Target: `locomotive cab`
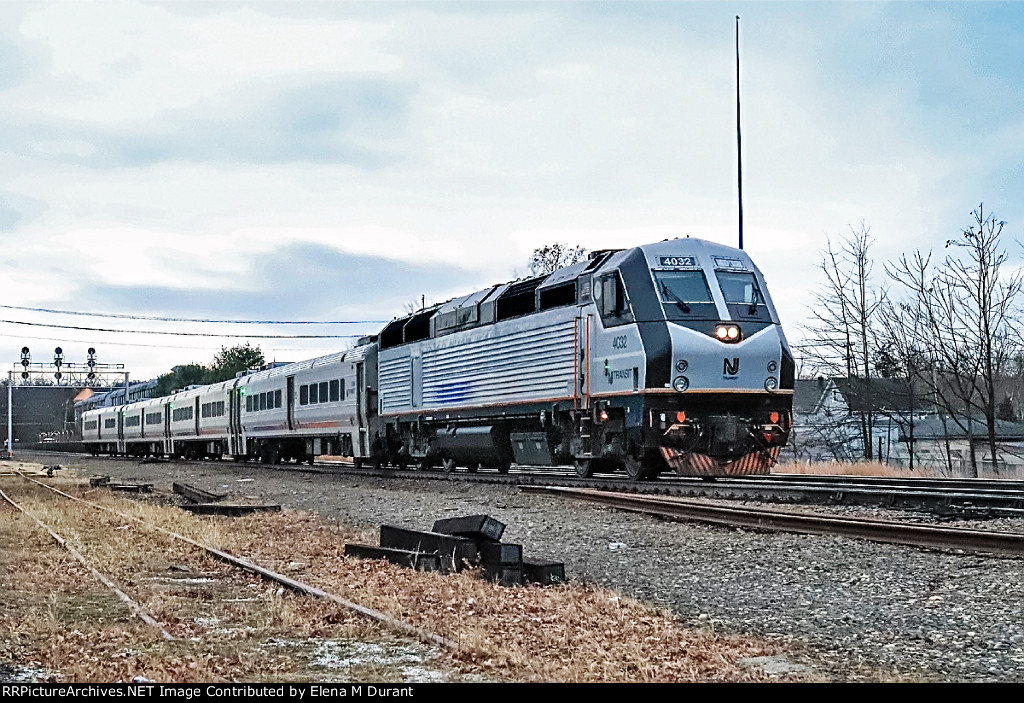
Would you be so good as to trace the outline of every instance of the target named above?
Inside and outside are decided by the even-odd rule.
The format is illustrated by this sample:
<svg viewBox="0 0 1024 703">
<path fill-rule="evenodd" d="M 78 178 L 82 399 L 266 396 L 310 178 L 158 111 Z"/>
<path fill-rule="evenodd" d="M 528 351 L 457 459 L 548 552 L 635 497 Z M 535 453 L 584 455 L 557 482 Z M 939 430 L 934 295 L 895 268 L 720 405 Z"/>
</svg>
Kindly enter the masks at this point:
<svg viewBox="0 0 1024 703">
<path fill-rule="evenodd" d="M 762 276 L 744 252 L 701 240 L 685 239 L 662 242 L 615 254 L 596 272 L 593 290 L 598 330 L 589 338 L 590 376 L 608 383 L 592 397 L 605 399 L 602 413 L 621 418 L 621 437 L 603 438 L 602 456 L 617 453 L 631 475 L 650 476 L 667 467 L 684 474 L 707 476 L 768 472 L 790 432 L 794 363 Z M 633 374 L 632 384 L 622 382 Z"/>
</svg>

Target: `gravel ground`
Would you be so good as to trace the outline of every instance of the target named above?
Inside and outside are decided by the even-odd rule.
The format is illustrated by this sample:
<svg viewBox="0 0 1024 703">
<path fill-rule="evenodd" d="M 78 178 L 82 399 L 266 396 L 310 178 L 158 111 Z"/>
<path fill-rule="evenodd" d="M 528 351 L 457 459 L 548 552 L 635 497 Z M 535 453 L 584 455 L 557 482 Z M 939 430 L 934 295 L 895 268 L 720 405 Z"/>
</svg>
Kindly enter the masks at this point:
<svg viewBox="0 0 1024 703">
<path fill-rule="evenodd" d="M 685 622 L 726 632 L 756 634 L 787 643 L 792 659 L 833 680 L 1024 681 L 1024 561 L 925 550 L 831 537 L 769 533 L 667 521 L 548 496 L 525 494 L 510 486 L 436 480 L 408 481 L 270 470 L 235 464 L 158 464 L 62 457 L 63 467 L 81 467 L 83 476 L 100 472 L 122 480 L 144 480 L 168 489 L 172 481 L 187 482 L 210 490 L 282 504 L 286 508 L 314 511 L 337 522 L 361 528 L 377 528 L 382 522 L 427 530 L 438 517 L 486 513 L 508 524 L 503 541 L 523 543 L 525 555 L 565 561 L 569 578 L 600 584 L 673 610 Z M 976 523 L 982 529 L 1019 529 L 1020 521 Z M 42 463 L 54 463 L 52 455 L 38 455 Z"/>
</svg>

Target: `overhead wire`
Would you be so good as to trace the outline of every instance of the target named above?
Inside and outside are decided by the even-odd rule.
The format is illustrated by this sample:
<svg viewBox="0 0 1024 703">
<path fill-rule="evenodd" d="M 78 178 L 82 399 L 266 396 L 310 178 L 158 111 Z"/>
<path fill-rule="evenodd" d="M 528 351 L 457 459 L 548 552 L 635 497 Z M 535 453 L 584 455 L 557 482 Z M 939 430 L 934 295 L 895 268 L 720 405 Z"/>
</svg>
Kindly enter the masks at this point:
<svg viewBox="0 0 1024 703">
<path fill-rule="evenodd" d="M 276 339 L 346 339 L 364 337 L 366 334 L 333 335 L 293 335 L 243 334 L 210 333 L 171 331 L 123 329 L 118 329 L 39 323 L 23 321 L 0 319 L 0 323 L 56 329 L 63 329 L 124 334 L 145 334 L 194 337 L 241 338 Z"/>
<path fill-rule="evenodd" d="M 244 320 L 193 318 L 160 316 L 137 315 L 129 314 L 74 311 L 22 306 L 0 305 L 0 308 L 5 309 L 55 314 L 155 321 L 187 322 L 233 324 L 261 324 L 294 325 L 365 324 L 385 324 L 389 321 L 375 320 L 323 320 L 319 321 L 301 320 Z"/>
</svg>

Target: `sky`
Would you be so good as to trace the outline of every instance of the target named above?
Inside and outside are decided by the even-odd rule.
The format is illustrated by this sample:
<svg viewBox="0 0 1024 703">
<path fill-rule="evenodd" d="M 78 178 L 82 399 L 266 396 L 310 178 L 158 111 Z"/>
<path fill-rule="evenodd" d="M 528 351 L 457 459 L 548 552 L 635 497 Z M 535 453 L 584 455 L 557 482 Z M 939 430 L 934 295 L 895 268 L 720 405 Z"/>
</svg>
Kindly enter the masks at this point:
<svg viewBox="0 0 1024 703">
<path fill-rule="evenodd" d="M 968 226 L 979 203 L 1003 221 L 1011 262 L 1020 263 L 1024 221 L 1024 3 L 714 2 L 289 2 L 0 2 L 0 361 L 16 366 L 23 345 L 42 363 L 61 345 L 67 361 L 83 362 L 91 346 L 102 363 L 124 363 L 134 380 L 154 377 L 181 363 L 208 363 L 220 348 L 251 340 L 269 360 L 295 361 L 342 349 L 423 299 L 436 302 L 524 275 L 532 249 L 552 242 L 617 249 L 685 235 L 736 245 L 735 16 L 741 15 L 744 246 L 764 273 L 789 339 L 799 344 L 820 275 L 822 248 L 862 222 L 871 227 L 877 265 L 918 248 L 937 250 Z M 335 321 L 320 325 L 261 325 L 149 320 L 140 317 L 230 320 Z M 248 335 L 338 335 L 319 339 L 263 338 Z M 67 315 L 39 309 L 124 316 Z"/>
</svg>

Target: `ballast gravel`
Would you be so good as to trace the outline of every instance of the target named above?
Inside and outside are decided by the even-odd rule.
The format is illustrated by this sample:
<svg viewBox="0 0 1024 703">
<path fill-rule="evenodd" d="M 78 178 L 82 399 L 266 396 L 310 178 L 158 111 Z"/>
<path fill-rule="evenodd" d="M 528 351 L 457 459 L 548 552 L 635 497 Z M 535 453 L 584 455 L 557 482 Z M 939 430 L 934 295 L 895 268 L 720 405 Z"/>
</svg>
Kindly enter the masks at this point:
<svg viewBox="0 0 1024 703">
<path fill-rule="evenodd" d="M 249 498 L 281 504 L 284 508 L 313 511 L 339 523 L 373 530 L 383 523 L 428 530 L 435 519 L 462 514 L 489 514 L 508 525 L 503 540 L 523 544 L 525 555 L 565 561 L 568 578 L 607 586 L 673 611 L 687 624 L 725 632 L 763 636 L 784 644 L 789 654 L 782 660 L 748 663 L 768 671 L 807 670 L 832 681 L 1024 681 L 1024 560 L 928 550 L 834 537 L 765 532 L 662 520 L 547 495 L 522 493 L 515 486 L 443 480 L 404 480 L 260 468 L 227 462 L 139 464 L 133 461 L 66 457 L 61 463 L 81 470 L 82 475 L 105 473 L 116 479 L 146 481 L 168 490 L 172 481 L 185 482 L 238 499 Z M 1002 520 L 998 526 L 972 521 L 979 529 L 1014 529 Z"/>
</svg>

